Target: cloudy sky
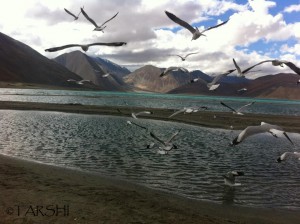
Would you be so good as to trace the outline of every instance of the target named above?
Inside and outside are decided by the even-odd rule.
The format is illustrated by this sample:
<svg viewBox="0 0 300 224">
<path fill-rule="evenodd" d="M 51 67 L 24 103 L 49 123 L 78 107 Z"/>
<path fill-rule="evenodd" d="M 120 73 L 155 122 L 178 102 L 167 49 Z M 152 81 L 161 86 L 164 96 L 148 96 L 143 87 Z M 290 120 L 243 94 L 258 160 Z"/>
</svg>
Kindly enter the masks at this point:
<svg viewBox="0 0 300 224">
<path fill-rule="evenodd" d="M 0 28 L 1 32 L 28 45 L 50 59 L 64 53 L 78 49 L 74 48 L 52 53 L 43 51 L 48 48 L 74 43 L 83 44 L 99 42 L 125 41 L 128 45 L 116 48 L 106 47 L 91 47 L 87 53 L 88 55 L 97 56 L 107 59 L 133 70 L 147 64 L 151 64 L 159 67 L 182 66 L 192 71 L 198 69 L 208 74 L 214 75 L 233 68 L 232 57 L 236 60 L 242 69 L 265 59 L 288 59 L 300 67 L 300 0 L 162 0 L 34 0 L 3 0 L 5 7 L 0 7 Z M 169 19 L 165 14 L 165 10 L 171 12 L 201 30 L 229 19 L 228 23 L 220 27 L 206 32 L 206 37 L 191 41 L 192 34 Z M 75 21 L 64 11 L 64 7 L 77 15 L 82 6 L 90 17 L 100 24 L 119 12 L 116 18 L 108 23 L 103 33 L 98 31 L 93 31 L 94 26 L 81 15 L 79 20 Z M 272 73 L 289 72 L 289 69 L 276 67 L 266 64 L 258 68 L 261 70 L 248 75 L 254 77 Z M 183 62 L 174 54 L 185 55 L 192 52 L 199 52 Z"/>
</svg>

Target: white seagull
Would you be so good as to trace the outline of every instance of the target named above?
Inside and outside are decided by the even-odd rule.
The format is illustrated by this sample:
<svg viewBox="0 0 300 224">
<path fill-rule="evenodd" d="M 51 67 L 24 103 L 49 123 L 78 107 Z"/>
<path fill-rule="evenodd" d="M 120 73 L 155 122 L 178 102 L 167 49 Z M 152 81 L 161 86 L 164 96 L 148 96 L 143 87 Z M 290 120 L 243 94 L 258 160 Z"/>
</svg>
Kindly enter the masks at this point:
<svg viewBox="0 0 300 224">
<path fill-rule="evenodd" d="M 200 109 L 204 110 L 209 109 L 205 106 L 201 106 L 203 107 L 184 107 L 184 108 L 177 111 L 169 116 L 169 118 L 170 118 L 180 113 L 185 113 L 183 114 L 192 113 L 198 112 Z"/>
<path fill-rule="evenodd" d="M 224 179 L 224 181 L 225 185 L 232 186 L 241 186 L 241 184 L 240 183 L 236 183 L 235 180 L 236 177 L 239 176 L 243 176 L 244 174 L 244 172 L 238 171 L 231 171 L 229 172 L 225 175 L 223 175 Z"/>
<path fill-rule="evenodd" d="M 134 119 L 138 119 L 137 116 L 142 115 L 146 115 L 153 114 L 153 112 L 149 111 L 140 111 L 142 112 L 134 113 L 132 111 L 131 115 Z"/>
<path fill-rule="evenodd" d="M 73 82 L 79 85 L 84 85 L 86 83 L 92 83 L 91 80 L 82 80 L 78 81 L 73 79 L 68 79 L 67 82 Z"/>
<path fill-rule="evenodd" d="M 104 26 L 105 24 L 117 16 L 119 12 L 116 13 L 113 17 L 109 19 L 99 26 L 100 25 L 97 25 L 95 21 L 89 17 L 85 11 L 84 12 L 83 8 L 81 8 L 81 11 L 83 15 L 84 15 L 86 19 L 90 21 L 95 27 L 94 31 L 100 31 L 105 32 L 103 31 L 106 26 Z"/>
<path fill-rule="evenodd" d="M 258 72 L 256 71 L 249 71 L 258 65 L 264 63 L 268 61 L 264 61 L 254 65 L 246 69 L 245 69 L 242 71 L 238 64 L 236 62 L 234 58 L 233 57 L 233 62 L 236 69 L 238 73 L 238 77 L 245 77 L 245 74 L 251 72 Z"/>
<path fill-rule="evenodd" d="M 206 36 L 203 33 L 209 30 L 216 28 L 225 24 L 230 20 L 228 20 L 219 24 L 215 26 L 210 27 L 200 32 L 197 27 L 193 28 L 191 25 L 184 21 L 179 18 L 173 14 L 167 11 L 165 11 L 166 15 L 174 22 L 187 29 L 191 32 L 193 36 L 192 35 L 192 40 L 196 40 L 197 39 L 201 36 Z"/>
<path fill-rule="evenodd" d="M 81 10 L 77 16 L 75 15 L 65 8 L 64 9 L 66 12 L 67 13 L 75 18 L 74 19 L 74 20 L 78 20 L 80 13 L 81 15 Z"/>
<path fill-rule="evenodd" d="M 247 88 L 242 88 L 236 91 L 239 93 L 242 93 L 247 91 Z"/>
<path fill-rule="evenodd" d="M 300 159 L 300 152 L 286 152 L 284 153 L 280 156 L 277 158 L 277 162 L 279 163 L 284 160 L 285 160 L 287 156 L 289 156 L 297 158 L 299 161 Z"/>
<path fill-rule="evenodd" d="M 185 61 L 187 57 L 194 54 L 198 54 L 198 52 L 194 52 L 196 53 L 190 53 L 184 56 L 176 55 L 174 55 L 180 57 L 182 61 Z"/>
<path fill-rule="evenodd" d="M 228 108 L 233 111 L 234 114 L 240 115 L 244 115 L 244 114 L 240 112 L 246 107 L 251 105 L 255 103 L 255 101 L 247 104 L 241 107 L 236 110 L 233 108 L 227 105 L 221 101 L 220 103 L 224 106 Z"/>
<path fill-rule="evenodd" d="M 110 76 L 110 73 L 107 73 L 102 75 L 103 78 L 108 78 L 106 77 Z"/>
<path fill-rule="evenodd" d="M 248 137 L 258 134 L 267 132 L 271 133 L 274 137 L 279 137 L 284 136 L 292 143 L 290 144 L 294 144 L 289 137 L 285 131 L 283 131 L 282 127 L 275 125 L 270 124 L 263 122 L 262 121 L 260 126 L 249 126 L 240 133 L 230 144 L 230 146 L 234 146 L 240 143 Z"/>
<path fill-rule="evenodd" d="M 66 48 L 77 47 L 81 47 L 82 49 L 82 50 L 86 52 L 89 48 L 91 46 L 99 46 L 97 45 L 104 46 L 112 46 L 117 47 L 122 46 L 128 44 L 125 42 L 112 42 L 108 43 L 95 43 L 83 45 L 79 44 L 70 44 L 58 47 L 55 47 L 44 50 L 47 52 L 53 52 L 65 49 Z"/>
<path fill-rule="evenodd" d="M 159 142 L 163 145 L 163 147 L 159 147 L 160 150 L 157 152 L 160 154 L 167 154 L 170 150 L 179 148 L 175 145 L 176 144 L 171 143 L 178 134 L 180 133 L 181 129 L 177 131 L 166 141 L 164 141 L 159 138 L 152 132 L 150 132 L 150 136 Z"/>
<path fill-rule="evenodd" d="M 213 80 L 212 81 L 208 83 L 207 81 L 200 78 L 196 78 L 191 80 L 190 82 L 193 83 L 200 81 L 201 82 L 207 86 L 209 90 L 212 90 L 210 91 L 217 89 L 220 85 L 221 84 L 216 84 L 221 78 L 228 75 L 237 69 L 231 69 L 233 70 L 228 70 L 228 71 L 222 74 L 215 76 Z"/>
<path fill-rule="evenodd" d="M 131 121 L 127 121 L 127 125 L 134 125 L 145 130 L 147 130 L 149 129 L 145 127 L 136 123 Z"/>
<path fill-rule="evenodd" d="M 185 73 L 189 73 L 190 72 L 186 69 L 182 67 L 171 66 L 171 67 L 166 68 L 160 75 L 160 77 L 163 77 L 169 74 L 170 72 L 175 71 L 181 71 Z"/>
</svg>

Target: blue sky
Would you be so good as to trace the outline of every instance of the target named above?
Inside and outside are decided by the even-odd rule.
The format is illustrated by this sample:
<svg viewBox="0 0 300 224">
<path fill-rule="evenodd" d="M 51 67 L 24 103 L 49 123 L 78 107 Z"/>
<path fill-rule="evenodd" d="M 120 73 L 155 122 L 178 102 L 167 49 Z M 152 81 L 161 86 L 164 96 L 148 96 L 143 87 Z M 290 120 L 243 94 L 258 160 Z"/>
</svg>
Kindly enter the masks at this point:
<svg viewBox="0 0 300 224">
<path fill-rule="evenodd" d="M 47 48 L 69 44 L 79 44 L 99 42 L 126 41 L 127 45 L 119 48 L 99 47 L 90 48 L 87 54 L 104 58 L 125 66 L 132 70 L 150 64 L 159 67 L 165 67 L 177 65 L 183 66 L 192 71 L 197 69 L 211 75 L 218 74 L 233 68 L 232 58 L 236 59 L 241 68 L 245 68 L 262 60 L 271 59 L 279 59 L 290 60 L 300 67 L 300 0 L 162 0 L 102 0 L 101 4 L 96 0 L 29 0 L 25 1 L 11 0 L 5 2 L 5 7 L 0 7 L 0 27 L 2 32 L 28 45 L 47 57 L 52 58 L 64 53 L 80 49 L 69 48 L 63 51 L 50 53 L 43 51 Z M 166 16 L 165 9 L 201 30 L 229 19 L 228 23 L 220 27 L 206 32 L 206 37 L 191 41 L 192 34 L 186 29 L 175 23 Z M 64 11 L 64 7 L 77 14 L 83 5 L 85 10 L 96 22 L 101 23 L 119 11 L 118 17 L 108 23 L 104 33 L 95 31 L 93 25 L 82 16 L 76 22 Z M 277 68 L 273 66 L 264 66 L 261 72 L 251 74 L 252 78 L 264 75 L 290 71 L 286 68 Z M 183 63 L 175 54 L 184 55 L 191 52 L 198 52 Z"/>
</svg>

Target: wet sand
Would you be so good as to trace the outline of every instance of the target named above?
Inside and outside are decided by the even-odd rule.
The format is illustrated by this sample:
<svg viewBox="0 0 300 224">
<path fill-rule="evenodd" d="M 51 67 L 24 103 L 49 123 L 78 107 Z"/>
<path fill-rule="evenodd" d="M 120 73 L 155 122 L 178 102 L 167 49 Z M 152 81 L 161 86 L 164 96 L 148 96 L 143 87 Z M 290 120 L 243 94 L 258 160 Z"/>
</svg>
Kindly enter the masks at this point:
<svg viewBox="0 0 300 224">
<path fill-rule="evenodd" d="M 210 224 L 223 223 L 300 223 L 299 211 L 295 211 L 284 209 L 273 209 L 251 208 L 218 204 L 188 199 L 168 193 L 151 189 L 124 181 L 101 176 L 101 174 L 91 173 L 57 167 L 18 159 L 0 155 L 0 204 L 0 223 L 137 223 L 206 223 Z M 147 118 L 182 122 L 211 127 L 229 128 L 231 124 L 237 129 L 242 129 L 249 124 L 258 124 L 262 121 L 282 125 L 286 130 L 300 133 L 300 121 L 299 117 L 259 115 L 246 114 L 245 116 L 235 116 L 230 113 L 219 112 L 215 113 L 205 111 L 190 115 L 180 115 L 172 119 L 166 118 L 174 111 L 165 109 L 151 109 L 155 113 Z M 46 104 L 36 103 L 1 102 L 0 109 L 37 110 L 59 111 L 77 113 L 100 114 L 122 116 L 130 116 L 131 109 L 122 108 L 120 113 L 116 107 L 108 107 L 73 105 Z M 146 108 L 132 108 L 138 111 Z"/>
<path fill-rule="evenodd" d="M 75 104 L 57 104 L 43 103 L 19 102 L 1 101 L 0 105 L 0 109 L 25 110 L 48 111 L 58 111 L 72 113 L 96 114 L 103 115 L 126 116 L 131 117 L 131 112 L 137 112 L 147 110 L 152 111 L 153 114 L 145 116 L 141 116 L 141 118 L 155 119 L 159 120 L 180 122 L 208 127 L 229 129 L 232 124 L 235 130 L 241 130 L 250 125 L 260 125 L 261 121 L 282 126 L 286 132 L 291 132 L 300 133 L 300 116 L 275 115 L 257 114 L 247 114 L 246 112 L 244 116 L 235 115 L 231 112 L 205 111 L 189 114 L 179 114 L 171 118 L 167 118 L 175 111 L 171 109 L 145 108 L 134 108 L 110 106 L 99 106 Z"/>
</svg>

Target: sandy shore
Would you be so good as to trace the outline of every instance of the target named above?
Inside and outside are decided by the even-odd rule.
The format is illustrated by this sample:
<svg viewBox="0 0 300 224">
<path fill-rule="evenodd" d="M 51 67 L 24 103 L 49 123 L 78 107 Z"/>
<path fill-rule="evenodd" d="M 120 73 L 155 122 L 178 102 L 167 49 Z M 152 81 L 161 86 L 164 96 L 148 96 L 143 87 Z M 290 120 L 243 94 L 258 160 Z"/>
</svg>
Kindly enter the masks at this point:
<svg viewBox="0 0 300 224">
<path fill-rule="evenodd" d="M 211 224 L 222 223 L 300 223 L 299 211 L 272 209 L 261 209 L 231 206 L 186 199 L 175 195 L 154 190 L 123 181 L 109 178 L 94 174 L 31 162 L 0 155 L 0 190 L 1 194 L 0 223 L 137 223 L 207 223 Z M 229 128 L 230 125 L 234 125 L 235 129 L 242 129 L 251 124 L 257 125 L 262 121 L 281 125 L 288 131 L 300 133 L 300 118 L 293 116 L 281 116 L 255 115 L 235 116 L 231 113 L 215 112 L 201 112 L 190 115 L 180 115 L 172 119 L 166 118 L 174 111 L 165 109 L 150 109 L 155 113 L 147 118 L 182 122 L 211 127 Z M 120 116 L 130 116 L 131 110 L 127 108 L 121 108 L 121 113 L 114 107 L 30 103 L 10 102 L 1 102 L 0 109 L 37 110 L 59 111 L 76 113 L 105 114 Z M 138 111 L 146 108 L 132 108 Z M 216 119 L 212 118 L 216 114 Z"/>
<path fill-rule="evenodd" d="M 275 115 L 257 114 L 246 114 L 242 116 L 237 116 L 230 112 L 204 111 L 184 115 L 182 113 L 171 118 L 167 118 L 175 111 L 170 109 L 146 108 L 129 108 L 125 107 L 103 106 L 86 105 L 76 104 L 54 104 L 42 103 L 20 102 L 1 101 L 0 105 L 0 109 L 32 110 L 49 111 L 58 111 L 72 113 L 77 113 L 94 114 L 105 115 L 126 116 L 130 117 L 132 111 L 139 112 L 137 111 L 149 110 L 153 112 L 153 114 L 148 116 L 142 116 L 145 118 L 169 121 L 173 121 L 208 127 L 229 129 L 231 125 L 237 130 L 241 130 L 250 125 L 260 125 L 261 121 L 282 126 L 285 131 L 291 132 L 300 133 L 300 116 Z"/>
<path fill-rule="evenodd" d="M 17 159 L 0 155 L 0 188 L 1 194 L 0 223 L 179 223 L 215 223 L 286 223 L 300 223 L 299 211 L 248 208 L 223 205 L 186 199 L 175 195 L 157 191 L 123 181 L 112 179 L 95 174 L 61 168 Z"/>
</svg>

